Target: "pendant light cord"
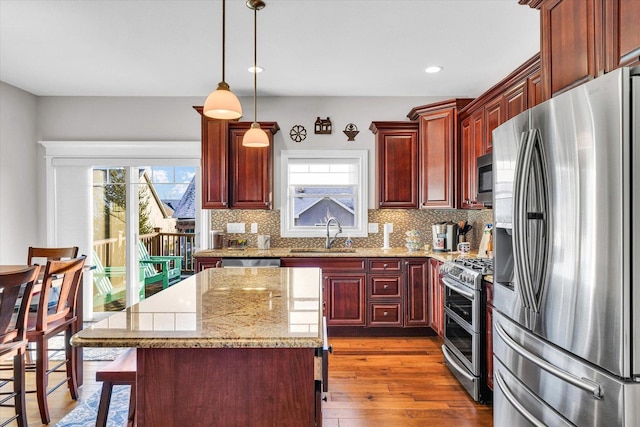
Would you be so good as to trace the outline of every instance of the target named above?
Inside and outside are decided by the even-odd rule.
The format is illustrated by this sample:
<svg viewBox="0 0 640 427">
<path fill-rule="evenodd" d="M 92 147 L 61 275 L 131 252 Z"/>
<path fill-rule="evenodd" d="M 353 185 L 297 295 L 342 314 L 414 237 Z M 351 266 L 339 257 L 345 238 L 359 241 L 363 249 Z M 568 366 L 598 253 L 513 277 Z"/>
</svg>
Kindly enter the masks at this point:
<svg viewBox="0 0 640 427">
<path fill-rule="evenodd" d="M 254 6 L 254 67 L 253 71 L 254 75 L 254 123 L 257 123 L 257 73 L 258 75 L 257 68 L 257 12 L 258 8 Z"/>
<path fill-rule="evenodd" d="M 226 34 L 225 21 L 226 10 L 225 4 L 226 4 L 225 0 L 222 0 L 222 81 L 225 82 L 225 45 L 226 39 L 225 32 Z"/>
</svg>

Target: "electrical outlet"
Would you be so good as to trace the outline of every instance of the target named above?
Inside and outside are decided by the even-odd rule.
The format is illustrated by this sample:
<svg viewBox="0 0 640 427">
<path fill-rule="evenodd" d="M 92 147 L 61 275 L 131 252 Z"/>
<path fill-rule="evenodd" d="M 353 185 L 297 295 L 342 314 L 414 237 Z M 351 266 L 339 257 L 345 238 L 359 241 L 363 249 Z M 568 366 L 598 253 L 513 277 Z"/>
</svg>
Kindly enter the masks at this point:
<svg viewBox="0 0 640 427">
<path fill-rule="evenodd" d="M 258 233 L 258 224 L 256 223 L 251 223 L 251 233 L 255 234 Z"/>
<path fill-rule="evenodd" d="M 368 226 L 368 233 L 375 234 L 376 234 L 379 232 L 379 228 L 378 223 L 369 223 Z"/>
</svg>

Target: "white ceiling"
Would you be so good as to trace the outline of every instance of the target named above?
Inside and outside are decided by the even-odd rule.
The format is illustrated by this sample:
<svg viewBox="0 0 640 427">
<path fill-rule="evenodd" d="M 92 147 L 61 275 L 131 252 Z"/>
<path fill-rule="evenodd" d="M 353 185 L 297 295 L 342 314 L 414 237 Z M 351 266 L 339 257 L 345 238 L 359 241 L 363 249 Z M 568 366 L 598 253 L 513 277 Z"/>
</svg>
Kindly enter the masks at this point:
<svg viewBox="0 0 640 427">
<path fill-rule="evenodd" d="M 267 70 L 258 75 L 258 96 L 477 96 L 497 82 L 539 50 L 539 12 L 510 0 L 265 0 L 268 6 L 258 13 L 258 63 Z M 0 80 L 40 96 L 206 96 L 221 80 L 221 0 L 0 0 Z M 253 62 L 253 11 L 247 8 L 244 0 L 227 0 L 226 80 L 238 96 L 252 95 L 253 75 L 246 70 Z M 444 72 L 432 75 L 424 73 L 425 67 L 435 64 L 444 66 Z"/>
</svg>

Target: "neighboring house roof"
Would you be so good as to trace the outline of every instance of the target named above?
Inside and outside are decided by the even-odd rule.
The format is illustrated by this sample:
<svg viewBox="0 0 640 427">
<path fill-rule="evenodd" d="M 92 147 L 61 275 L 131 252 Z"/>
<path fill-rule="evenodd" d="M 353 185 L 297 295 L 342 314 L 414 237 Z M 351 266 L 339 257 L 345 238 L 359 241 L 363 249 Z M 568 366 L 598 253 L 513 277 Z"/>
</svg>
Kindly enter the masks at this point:
<svg viewBox="0 0 640 427">
<path fill-rule="evenodd" d="M 294 204 L 294 217 L 297 218 L 309 209 L 321 201 L 324 197 L 313 198 L 315 197 L 306 197 L 302 198 L 298 198 Z M 320 188 L 316 187 L 304 187 L 304 194 L 308 195 L 311 194 L 340 194 L 344 193 L 344 187 L 324 187 Z M 346 197 L 338 199 L 329 196 L 329 199 L 342 206 L 350 212 L 354 212 L 354 199 L 350 197 Z"/>
<path fill-rule="evenodd" d="M 173 217 L 179 219 L 186 219 L 195 218 L 195 176 L 194 176 L 188 186 L 179 202 L 175 206 Z"/>
</svg>

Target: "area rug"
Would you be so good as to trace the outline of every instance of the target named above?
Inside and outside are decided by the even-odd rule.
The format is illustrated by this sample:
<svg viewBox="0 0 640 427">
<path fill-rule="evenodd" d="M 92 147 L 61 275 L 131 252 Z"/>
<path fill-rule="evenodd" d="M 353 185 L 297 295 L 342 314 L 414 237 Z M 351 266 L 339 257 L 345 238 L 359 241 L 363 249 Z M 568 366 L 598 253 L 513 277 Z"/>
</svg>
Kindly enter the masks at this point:
<svg viewBox="0 0 640 427">
<path fill-rule="evenodd" d="M 54 426 L 56 427 L 95 427 L 101 391 L 99 390 L 80 403 L 69 413 Z M 113 389 L 107 421 L 107 427 L 121 427 L 127 425 L 129 404 L 130 386 L 126 385 L 114 385 Z"/>
<path fill-rule="evenodd" d="M 115 360 L 126 348 L 97 348 L 85 347 L 83 350 L 83 360 L 88 361 L 110 361 Z M 51 338 L 49 341 L 49 349 L 64 349 L 64 335 L 59 335 Z M 64 350 L 60 351 L 51 351 L 49 357 L 50 360 L 64 360 Z"/>
</svg>

